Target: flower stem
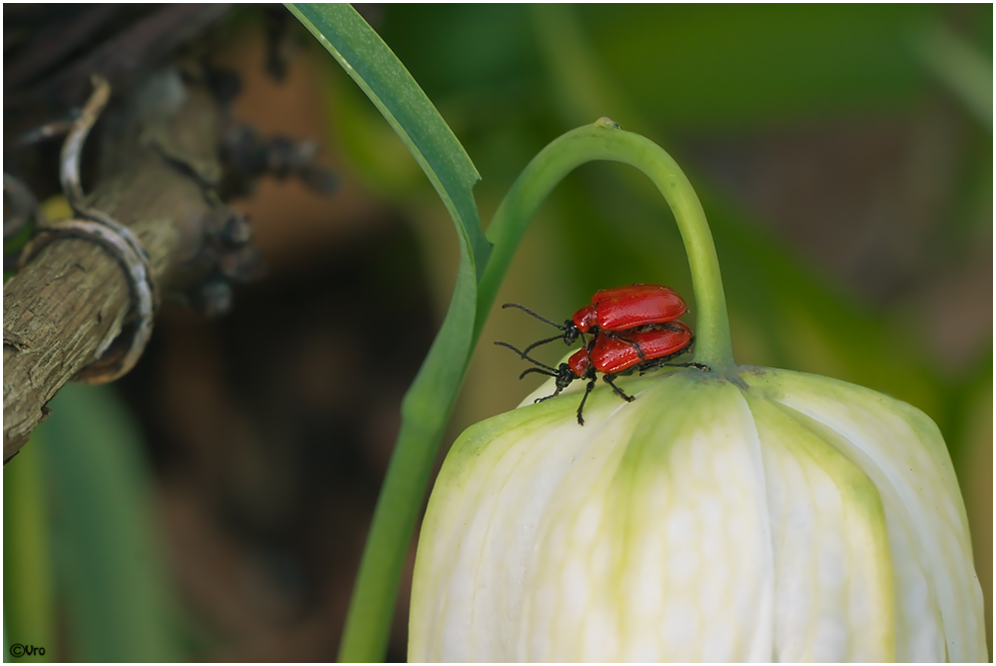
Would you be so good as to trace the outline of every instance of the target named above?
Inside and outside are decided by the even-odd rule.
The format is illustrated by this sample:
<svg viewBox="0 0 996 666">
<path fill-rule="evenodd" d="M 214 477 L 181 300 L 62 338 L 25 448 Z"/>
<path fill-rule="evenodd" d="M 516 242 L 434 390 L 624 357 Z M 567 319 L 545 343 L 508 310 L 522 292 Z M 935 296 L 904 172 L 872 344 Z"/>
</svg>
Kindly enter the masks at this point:
<svg viewBox="0 0 996 666">
<path fill-rule="evenodd" d="M 589 161 L 604 160 L 623 162 L 639 168 L 654 182 L 674 212 L 688 254 L 698 312 L 695 360 L 721 372 L 733 366 L 725 301 L 715 249 L 702 207 L 688 180 L 670 156 L 649 139 L 622 130 L 606 118 L 568 133 L 553 141 L 531 161 L 502 202 L 487 232 L 495 247 L 477 286 L 477 305 L 472 342 L 468 351 L 459 329 L 474 302 L 474 267 L 462 261 L 455 293 L 445 323 L 403 405 L 403 423 L 380 498 L 358 578 L 339 655 L 341 661 L 383 660 L 403 561 L 429 479 L 431 467 L 469 359 L 518 244 L 535 213 L 550 192 L 571 170 Z"/>
<path fill-rule="evenodd" d="M 479 284 L 478 303 L 474 341 L 479 335 L 512 257 L 534 214 L 553 188 L 571 171 L 582 164 L 597 160 L 617 161 L 634 166 L 650 178 L 671 208 L 686 248 L 697 308 L 695 361 L 709 366 L 717 372 L 734 368 L 725 298 L 715 246 L 700 202 L 687 178 L 672 158 L 660 147 L 645 137 L 624 131 L 609 119 L 603 118 L 593 124 L 568 132 L 551 143 L 530 162 L 504 199 L 488 230 L 488 237 L 495 247 Z"/>
</svg>

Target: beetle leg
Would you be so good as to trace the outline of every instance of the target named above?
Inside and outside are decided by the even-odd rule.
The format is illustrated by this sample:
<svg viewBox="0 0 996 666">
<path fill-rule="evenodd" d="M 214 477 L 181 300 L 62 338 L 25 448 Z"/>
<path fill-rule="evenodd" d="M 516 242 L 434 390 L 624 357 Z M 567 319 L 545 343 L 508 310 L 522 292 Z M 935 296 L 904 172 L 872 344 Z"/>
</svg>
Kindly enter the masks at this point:
<svg viewBox="0 0 996 666">
<path fill-rule="evenodd" d="M 621 389 L 615 385 L 612 378 L 615 375 L 609 374 L 603 375 L 603 380 L 613 389 L 615 393 L 628 402 L 632 402 L 635 398 L 627 394 Z"/>
<path fill-rule="evenodd" d="M 584 420 L 582 416 L 583 408 L 588 397 L 594 387 L 596 380 L 593 376 L 586 386 L 585 393 L 579 406 L 577 412 L 577 416 L 578 424 L 582 426 L 584 425 Z"/>
<path fill-rule="evenodd" d="M 620 335 L 613 333 L 609 333 L 610 337 L 617 339 L 626 343 L 633 347 L 641 361 L 645 361 L 646 359 L 643 351 L 639 344 L 632 340 L 624 337 Z"/>
<path fill-rule="evenodd" d="M 668 363 L 662 364 L 662 367 L 691 367 L 704 372 L 711 372 L 711 368 L 707 365 L 696 362 L 688 362 L 684 363 Z M 641 376 L 643 373 L 641 371 Z"/>
<path fill-rule="evenodd" d="M 534 405 L 550 399 L 557 397 L 560 392 L 559 388 L 552 394 L 544 397 L 538 398 L 534 401 Z"/>
</svg>

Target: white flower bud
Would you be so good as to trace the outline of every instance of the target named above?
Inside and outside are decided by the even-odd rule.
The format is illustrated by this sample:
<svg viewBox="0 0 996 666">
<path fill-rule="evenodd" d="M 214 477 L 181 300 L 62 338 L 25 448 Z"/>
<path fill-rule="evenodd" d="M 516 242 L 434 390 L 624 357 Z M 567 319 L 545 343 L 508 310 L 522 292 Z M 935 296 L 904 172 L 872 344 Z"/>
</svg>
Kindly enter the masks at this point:
<svg viewBox="0 0 996 666">
<path fill-rule="evenodd" d="M 780 370 L 742 367 L 730 378 L 688 368 L 618 382 L 637 400 L 627 404 L 601 383 L 586 402 L 584 427 L 576 423 L 577 393 L 522 407 L 471 427 L 454 444 L 436 482 L 421 532 L 411 606 L 409 659 L 422 661 L 986 661 L 982 595 L 974 571 L 965 511 L 946 446 L 935 424 L 916 408 L 871 390 L 827 378 Z M 552 393 L 548 385 L 533 396 Z"/>
</svg>

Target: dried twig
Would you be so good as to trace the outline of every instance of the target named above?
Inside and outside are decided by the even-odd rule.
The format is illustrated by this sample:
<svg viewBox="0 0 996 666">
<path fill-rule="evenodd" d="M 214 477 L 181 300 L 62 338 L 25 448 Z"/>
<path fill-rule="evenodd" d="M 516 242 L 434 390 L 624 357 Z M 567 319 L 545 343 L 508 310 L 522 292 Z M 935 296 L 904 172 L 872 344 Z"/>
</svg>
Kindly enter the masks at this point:
<svg viewBox="0 0 996 666">
<path fill-rule="evenodd" d="M 153 278 L 160 289 L 174 284 L 181 269 L 206 245 L 205 232 L 227 211 L 216 198 L 205 195 L 204 184 L 218 179 L 219 113 L 217 104 L 205 87 L 184 85 L 174 70 L 152 78 L 108 127 L 102 152 L 109 166 L 88 200 L 91 208 L 107 213 L 131 228 L 147 251 Z M 128 281 L 115 258 L 100 246 L 84 239 L 57 239 L 42 249 L 30 263 L 4 286 L 4 347 L 3 351 L 4 461 L 9 460 L 27 440 L 36 425 L 47 414 L 46 404 L 64 384 L 95 359 L 102 342 L 120 332 L 132 302 Z M 198 178 L 175 166 L 177 158 L 197 166 Z M 172 158 L 163 158 L 164 149 Z"/>
</svg>

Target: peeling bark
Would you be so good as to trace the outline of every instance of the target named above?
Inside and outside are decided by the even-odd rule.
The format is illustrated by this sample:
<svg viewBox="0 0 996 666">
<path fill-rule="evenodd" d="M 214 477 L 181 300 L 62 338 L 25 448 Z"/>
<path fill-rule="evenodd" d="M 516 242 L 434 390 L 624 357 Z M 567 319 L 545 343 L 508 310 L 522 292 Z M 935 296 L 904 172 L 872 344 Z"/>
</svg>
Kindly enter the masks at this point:
<svg viewBox="0 0 996 666">
<path fill-rule="evenodd" d="M 227 210 L 208 188 L 220 179 L 219 153 L 221 116 L 217 103 L 204 86 L 184 83 L 174 69 L 155 76 L 105 121 L 100 176 L 89 199 L 92 206 L 109 214 L 135 231 L 149 255 L 152 273 L 160 294 L 191 284 L 189 269 L 206 247 L 205 232 Z M 47 416 L 46 405 L 64 384 L 91 362 L 104 339 L 118 335 L 131 307 L 128 280 L 114 257 L 95 242 L 71 238 L 52 241 L 3 287 L 3 374 L 4 461 L 9 460 L 27 441 L 36 425 Z"/>
</svg>

